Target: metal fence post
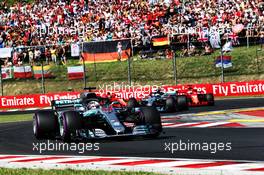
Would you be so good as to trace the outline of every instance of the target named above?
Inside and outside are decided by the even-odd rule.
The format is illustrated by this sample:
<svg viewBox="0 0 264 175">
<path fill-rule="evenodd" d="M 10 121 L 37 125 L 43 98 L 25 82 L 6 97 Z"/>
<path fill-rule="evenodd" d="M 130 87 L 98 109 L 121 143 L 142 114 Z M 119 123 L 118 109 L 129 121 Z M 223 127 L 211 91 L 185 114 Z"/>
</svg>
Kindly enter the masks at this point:
<svg viewBox="0 0 264 175">
<path fill-rule="evenodd" d="M 189 31 L 187 34 L 187 48 L 189 54 L 190 44 L 190 40 Z"/>
<path fill-rule="evenodd" d="M 3 96 L 4 95 L 3 90 L 3 86 L 2 73 L 2 65 L 0 63 L 0 77 L 1 91 L 1 96 Z"/>
<path fill-rule="evenodd" d="M 177 64 L 176 53 L 174 50 L 173 55 L 173 69 L 174 77 L 175 85 L 177 85 Z"/>
<path fill-rule="evenodd" d="M 249 48 L 249 35 L 248 37 L 249 33 L 247 36 L 247 48 Z"/>
<path fill-rule="evenodd" d="M 130 62 L 131 56 L 129 56 L 127 60 L 128 62 L 128 81 L 130 87 L 131 85 L 131 60 Z"/>
<path fill-rule="evenodd" d="M 43 61 L 41 58 L 41 71 L 42 85 L 42 92 L 44 95 L 46 91 L 45 88 L 45 83 L 44 72 L 44 68 Z"/>
<path fill-rule="evenodd" d="M 221 83 L 224 83 L 224 73 L 223 60 L 223 52 L 222 45 L 220 49 L 221 49 Z"/>
<path fill-rule="evenodd" d="M 258 75 L 260 73 L 259 68 L 259 55 L 258 54 L 259 50 L 257 45 L 256 50 L 256 57 L 257 71 Z"/>
<path fill-rule="evenodd" d="M 83 71 L 84 75 L 83 76 L 84 88 L 88 87 L 87 86 L 86 73 L 86 66 L 84 58 L 82 54 L 83 52 L 83 41 L 80 45 L 79 43 L 80 51 L 79 56 L 82 60 L 83 67 Z"/>
<path fill-rule="evenodd" d="M 95 57 L 95 53 L 93 54 L 94 60 L 94 74 L 95 80 L 97 83 L 97 69 Z"/>
<path fill-rule="evenodd" d="M 130 39 L 131 51 L 131 53 L 127 53 L 126 51 L 126 53 L 128 57 L 127 62 L 128 60 L 128 81 L 130 87 L 132 83 L 131 74 L 131 59 L 133 55 L 133 46 L 132 39 Z"/>
</svg>

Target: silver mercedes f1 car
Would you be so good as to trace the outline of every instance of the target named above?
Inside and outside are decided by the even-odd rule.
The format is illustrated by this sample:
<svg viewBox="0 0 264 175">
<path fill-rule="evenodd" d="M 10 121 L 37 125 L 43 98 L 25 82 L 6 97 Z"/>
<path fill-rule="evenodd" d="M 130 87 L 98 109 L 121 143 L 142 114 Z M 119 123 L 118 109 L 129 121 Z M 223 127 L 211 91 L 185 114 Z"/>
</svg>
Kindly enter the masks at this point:
<svg viewBox="0 0 264 175">
<path fill-rule="evenodd" d="M 159 136 L 162 131 L 161 119 L 158 111 L 153 107 L 139 107 L 131 108 L 126 106 L 122 106 L 118 101 L 109 103 L 108 99 L 101 98 L 92 92 L 83 92 L 78 99 L 60 100 L 52 101 L 51 110 L 39 111 L 34 114 L 33 119 L 33 133 L 37 139 L 44 139 L 59 138 L 66 142 L 72 141 L 76 139 L 90 139 L 125 136 L 140 136 L 155 137 Z"/>
</svg>

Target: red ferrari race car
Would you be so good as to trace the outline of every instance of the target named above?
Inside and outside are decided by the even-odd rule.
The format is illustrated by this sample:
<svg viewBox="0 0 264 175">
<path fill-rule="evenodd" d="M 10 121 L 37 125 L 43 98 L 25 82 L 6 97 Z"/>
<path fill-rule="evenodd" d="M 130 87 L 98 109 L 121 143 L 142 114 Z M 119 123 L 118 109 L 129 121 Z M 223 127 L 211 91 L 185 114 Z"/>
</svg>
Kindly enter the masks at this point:
<svg viewBox="0 0 264 175">
<path fill-rule="evenodd" d="M 188 101 L 188 105 L 191 106 L 214 106 L 215 102 L 214 101 L 214 95 L 211 93 L 205 93 L 202 91 L 200 91 L 195 88 L 194 89 L 192 85 L 188 85 L 186 89 L 176 91 L 178 95 L 183 95 L 187 96 Z"/>
<path fill-rule="evenodd" d="M 113 107 L 119 108 L 121 107 L 125 107 L 127 106 L 127 102 L 118 96 L 117 94 L 108 92 L 109 93 L 103 94 L 100 96 L 102 101 L 105 103 L 111 103 Z"/>
<path fill-rule="evenodd" d="M 101 95 L 101 98 L 107 100 L 109 104 L 110 103 L 111 103 L 113 107 L 118 108 L 122 107 L 126 107 L 130 109 L 149 106 L 155 107 L 159 112 L 174 112 L 182 110 L 188 110 L 187 96 L 183 95 L 177 95 L 175 91 L 166 93 L 161 91 L 161 89 L 156 90 L 158 91 L 154 91 L 150 93 L 150 95 L 145 98 L 137 100 L 137 99 L 132 97 L 126 100 L 119 98 L 117 94 L 113 93 L 109 93 Z"/>
<path fill-rule="evenodd" d="M 127 106 L 127 104 L 130 99 L 127 101 L 126 101 L 118 96 L 118 94 L 110 92 L 106 92 L 108 93 L 99 94 L 101 95 L 97 94 L 98 98 L 100 98 L 100 105 L 109 104 L 111 104 L 112 107 L 117 108 L 122 108 Z M 89 88 L 84 88 L 85 91 L 90 92 L 94 92 L 92 91 L 96 89 L 96 87 L 87 87 Z"/>
</svg>

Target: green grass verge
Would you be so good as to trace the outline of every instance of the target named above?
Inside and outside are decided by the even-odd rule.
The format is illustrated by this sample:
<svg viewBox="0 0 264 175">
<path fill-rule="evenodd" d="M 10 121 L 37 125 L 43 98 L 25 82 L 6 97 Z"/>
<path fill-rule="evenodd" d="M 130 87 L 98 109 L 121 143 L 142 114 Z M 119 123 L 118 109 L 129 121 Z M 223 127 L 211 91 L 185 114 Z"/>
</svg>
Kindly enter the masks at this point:
<svg viewBox="0 0 264 175">
<path fill-rule="evenodd" d="M 243 47 L 235 48 L 232 52 L 232 57 L 233 67 L 231 68 L 225 69 L 225 81 L 244 81 L 264 79 L 264 50 L 258 52 L 257 50 L 259 46 L 253 46 L 249 48 Z M 177 67 L 178 83 L 182 84 L 199 83 L 218 83 L 221 79 L 221 69 L 215 67 L 214 62 L 216 57 L 220 54 L 218 49 L 214 54 L 207 56 L 203 56 L 180 58 L 177 59 Z M 174 84 L 173 69 L 173 60 L 139 60 L 137 55 L 133 59 L 131 66 L 132 81 L 134 85 L 153 85 Z M 97 86 L 104 84 L 113 85 L 114 82 L 121 83 L 127 83 L 128 75 L 127 76 L 128 69 L 128 65 L 126 61 L 122 62 L 103 63 L 91 64 L 87 64 L 87 77 L 88 86 Z M 77 80 L 69 81 L 67 78 L 67 67 L 62 65 L 56 66 L 52 66 L 52 71 L 57 78 L 51 79 L 47 79 L 45 82 L 46 92 L 55 92 L 66 91 L 70 89 L 75 90 L 81 90 L 83 86 L 83 80 Z M 40 93 L 42 92 L 41 85 L 41 80 L 28 79 L 30 80 L 10 80 L 4 81 L 4 95 L 10 95 Z M 70 60 L 68 65 L 76 65 L 80 62 L 77 60 Z"/>
<path fill-rule="evenodd" d="M 31 121 L 32 119 L 33 114 L 19 114 L 17 115 L 1 115 L 0 118 L 0 123 L 16 122 L 23 121 Z"/>
<path fill-rule="evenodd" d="M 141 172 L 135 172 L 117 171 L 100 171 L 102 170 L 95 171 L 89 171 L 91 170 L 81 171 L 68 169 L 66 170 L 54 170 L 30 169 L 12 169 L 0 168 L 0 174 L 5 174 L 10 175 L 8 174 L 17 175 L 28 175 L 32 174 L 37 175 L 45 175 L 49 174 L 50 175 L 159 175 L 155 173 Z"/>
</svg>

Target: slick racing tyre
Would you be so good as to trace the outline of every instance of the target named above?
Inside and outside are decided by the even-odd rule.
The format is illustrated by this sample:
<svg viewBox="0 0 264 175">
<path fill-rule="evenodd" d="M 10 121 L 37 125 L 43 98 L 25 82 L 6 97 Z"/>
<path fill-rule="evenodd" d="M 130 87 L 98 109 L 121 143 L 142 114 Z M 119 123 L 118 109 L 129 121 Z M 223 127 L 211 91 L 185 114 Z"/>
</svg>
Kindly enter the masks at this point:
<svg viewBox="0 0 264 175">
<path fill-rule="evenodd" d="M 165 107 L 165 111 L 168 112 L 175 112 L 176 110 L 176 104 L 177 106 L 175 99 L 172 97 L 170 97 L 166 99 Z"/>
<path fill-rule="evenodd" d="M 140 110 L 140 117 L 142 121 L 142 124 L 147 125 L 149 127 L 150 131 L 150 135 L 147 136 L 150 137 L 155 137 L 159 136 L 162 131 L 162 127 L 160 113 L 153 107 L 141 107 Z"/>
<path fill-rule="evenodd" d="M 130 98 L 127 103 L 127 107 L 130 108 L 132 108 L 139 107 L 139 103 L 138 102 L 135 98 Z"/>
<path fill-rule="evenodd" d="M 57 119 L 54 113 L 54 111 L 48 110 L 46 111 L 40 111 L 35 113 L 33 117 L 33 132 L 36 138 L 39 139 L 47 139 L 54 138 L 56 135 L 57 123 Z"/>
<path fill-rule="evenodd" d="M 81 117 L 79 113 L 75 111 L 66 111 L 68 112 L 64 112 L 62 115 L 60 127 L 60 135 L 63 141 L 68 142 L 70 142 L 72 138 L 72 134 L 76 134 L 76 131 L 82 128 L 82 126 Z"/>
<path fill-rule="evenodd" d="M 188 110 L 189 106 L 188 105 L 188 100 L 186 96 L 184 95 L 181 95 L 177 96 L 177 106 L 178 110 Z"/>
<path fill-rule="evenodd" d="M 209 106 L 214 106 L 214 102 L 215 104 L 214 99 L 214 98 L 213 94 L 205 94 L 206 101 L 207 101 Z"/>
</svg>

